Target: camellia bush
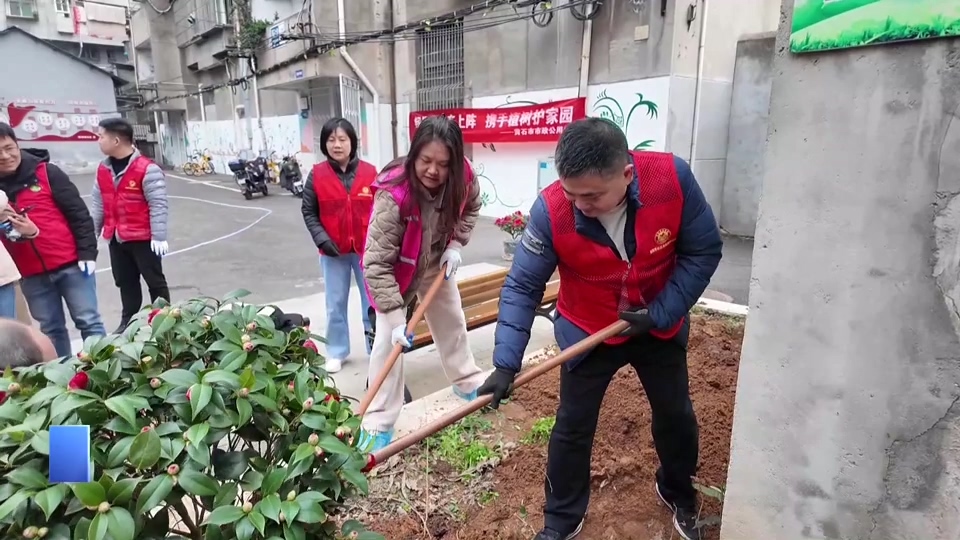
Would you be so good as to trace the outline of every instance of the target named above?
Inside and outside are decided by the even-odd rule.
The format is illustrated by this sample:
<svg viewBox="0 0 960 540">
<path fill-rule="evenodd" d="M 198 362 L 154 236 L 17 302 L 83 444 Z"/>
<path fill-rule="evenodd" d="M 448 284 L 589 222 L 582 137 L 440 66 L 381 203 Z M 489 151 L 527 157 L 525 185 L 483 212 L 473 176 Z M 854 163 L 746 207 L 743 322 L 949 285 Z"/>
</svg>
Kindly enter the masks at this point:
<svg viewBox="0 0 960 540">
<path fill-rule="evenodd" d="M 0 539 L 39 538 L 58 540 L 146 540 L 153 539 L 230 540 L 382 539 L 338 514 L 347 500 L 367 492 L 366 471 L 373 465 L 371 457 L 356 447 L 360 422 L 333 386 L 306 327 L 281 332 L 259 306 L 235 303 L 246 291 L 240 291 L 222 300 L 204 298 L 142 312 L 122 335 L 87 339 L 82 352 L 72 360 L 5 371 L 0 388 Z M 90 425 L 93 482 L 54 485 L 48 482 L 50 442 L 49 428 L 58 425 Z"/>
</svg>

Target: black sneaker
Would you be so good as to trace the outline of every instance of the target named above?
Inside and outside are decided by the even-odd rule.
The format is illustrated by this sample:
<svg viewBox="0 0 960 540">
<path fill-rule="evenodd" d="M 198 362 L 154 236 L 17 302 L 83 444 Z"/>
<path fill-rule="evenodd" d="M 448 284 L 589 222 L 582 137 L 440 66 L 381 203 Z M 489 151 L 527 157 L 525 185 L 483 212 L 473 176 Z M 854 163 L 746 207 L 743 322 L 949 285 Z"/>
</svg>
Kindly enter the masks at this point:
<svg viewBox="0 0 960 540">
<path fill-rule="evenodd" d="M 698 513 L 695 509 L 678 508 L 675 504 L 669 501 L 662 493 L 658 481 L 655 485 L 655 490 L 660 501 L 674 514 L 673 523 L 676 530 L 684 540 L 701 540 L 702 536 L 697 517 Z"/>
<path fill-rule="evenodd" d="M 581 521 L 573 532 L 568 534 L 565 537 L 563 534 L 548 528 L 545 528 L 536 535 L 533 540 L 571 540 L 579 535 L 583 527 L 583 519 Z"/>
<path fill-rule="evenodd" d="M 125 320 L 120 323 L 118 327 L 113 333 L 113 334 L 120 335 L 124 333 L 124 332 L 127 328 L 129 326 L 130 320 Z"/>
</svg>

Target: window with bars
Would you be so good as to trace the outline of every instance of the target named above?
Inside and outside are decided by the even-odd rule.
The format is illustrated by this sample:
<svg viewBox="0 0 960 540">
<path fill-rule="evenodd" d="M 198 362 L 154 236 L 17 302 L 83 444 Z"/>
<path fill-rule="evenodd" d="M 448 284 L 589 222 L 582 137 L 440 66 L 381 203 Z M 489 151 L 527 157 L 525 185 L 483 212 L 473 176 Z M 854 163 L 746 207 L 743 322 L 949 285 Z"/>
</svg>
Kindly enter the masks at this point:
<svg viewBox="0 0 960 540">
<path fill-rule="evenodd" d="M 55 8 L 57 13 L 70 13 L 71 8 L 70 4 L 70 0 L 55 0 Z"/>
<path fill-rule="evenodd" d="M 37 19 L 37 8 L 35 0 L 7 0 L 7 13 L 10 17 Z"/>
<path fill-rule="evenodd" d="M 429 29 L 417 33 L 417 109 L 421 111 L 463 107 L 465 95 L 463 21 L 459 20 Z"/>
</svg>

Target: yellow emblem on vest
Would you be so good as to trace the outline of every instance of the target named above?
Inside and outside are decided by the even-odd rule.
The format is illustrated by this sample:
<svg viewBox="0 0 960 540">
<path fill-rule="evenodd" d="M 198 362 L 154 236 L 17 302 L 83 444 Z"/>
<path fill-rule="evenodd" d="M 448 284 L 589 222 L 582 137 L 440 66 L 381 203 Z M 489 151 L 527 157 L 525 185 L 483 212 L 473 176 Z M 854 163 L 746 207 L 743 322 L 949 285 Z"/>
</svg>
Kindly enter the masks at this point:
<svg viewBox="0 0 960 540">
<path fill-rule="evenodd" d="M 34 185 L 29 188 L 31 192 L 38 193 L 42 190 L 41 186 L 37 185 Z"/>
<path fill-rule="evenodd" d="M 656 232 L 654 239 L 657 245 L 662 245 L 669 241 L 671 237 L 671 231 L 666 228 L 662 228 Z"/>
<path fill-rule="evenodd" d="M 370 193 L 370 191 L 369 187 L 363 187 L 361 191 L 361 193 L 365 195 L 369 195 Z"/>
<path fill-rule="evenodd" d="M 136 181 L 134 180 L 130 180 L 128 184 L 129 187 L 131 188 L 135 188 L 136 186 Z"/>
</svg>

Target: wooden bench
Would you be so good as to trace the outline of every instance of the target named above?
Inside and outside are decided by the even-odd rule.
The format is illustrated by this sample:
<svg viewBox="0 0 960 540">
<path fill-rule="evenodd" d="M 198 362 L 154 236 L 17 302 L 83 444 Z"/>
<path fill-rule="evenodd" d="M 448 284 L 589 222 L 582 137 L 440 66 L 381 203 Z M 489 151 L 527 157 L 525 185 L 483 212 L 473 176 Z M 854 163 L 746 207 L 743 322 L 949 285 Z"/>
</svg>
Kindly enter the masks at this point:
<svg viewBox="0 0 960 540">
<path fill-rule="evenodd" d="M 505 268 L 457 282 L 468 331 L 476 329 L 497 322 L 501 291 L 509 269 Z M 559 289 L 559 277 L 555 273 L 548 282 L 543 297 L 535 314 L 553 323 Z M 415 328 L 413 350 L 433 344 L 433 338 L 424 319 Z M 416 308 L 416 299 L 407 310 L 408 321 Z M 371 313 L 371 320 L 375 320 L 375 315 Z M 372 331 L 367 338 L 372 339 Z"/>
</svg>

